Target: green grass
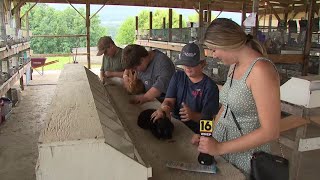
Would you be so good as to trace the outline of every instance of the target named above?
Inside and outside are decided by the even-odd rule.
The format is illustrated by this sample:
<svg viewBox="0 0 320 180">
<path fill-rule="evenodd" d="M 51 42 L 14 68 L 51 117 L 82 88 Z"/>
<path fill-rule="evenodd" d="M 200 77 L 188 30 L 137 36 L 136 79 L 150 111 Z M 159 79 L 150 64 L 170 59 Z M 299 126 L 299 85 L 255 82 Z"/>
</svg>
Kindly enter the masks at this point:
<svg viewBox="0 0 320 180">
<path fill-rule="evenodd" d="M 45 66 L 44 65 L 44 70 L 62 70 L 65 64 L 68 64 L 73 62 L 73 60 L 72 56 L 68 57 L 47 57 L 46 63 L 56 60 L 60 61 L 59 62 Z M 101 66 L 101 64 L 91 64 L 91 68 L 100 68 Z M 36 69 L 41 70 L 41 66 L 40 68 L 38 68 Z M 85 66 L 87 67 L 87 63 Z"/>
</svg>

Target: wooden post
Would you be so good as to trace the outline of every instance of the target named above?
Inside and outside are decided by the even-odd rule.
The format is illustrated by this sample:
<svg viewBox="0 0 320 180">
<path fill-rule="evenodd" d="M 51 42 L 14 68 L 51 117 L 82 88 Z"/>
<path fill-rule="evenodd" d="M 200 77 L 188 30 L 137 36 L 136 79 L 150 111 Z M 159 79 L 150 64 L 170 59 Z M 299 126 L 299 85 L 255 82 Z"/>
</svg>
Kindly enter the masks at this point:
<svg viewBox="0 0 320 180">
<path fill-rule="evenodd" d="M 15 34 L 15 35 L 18 40 L 19 30 L 21 29 L 21 25 L 20 12 L 20 8 L 18 7 L 19 8 L 15 10 L 14 15 L 16 25 Z M 18 2 L 17 4 L 16 2 L 15 7 L 18 6 Z"/>
<path fill-rule="evenodd" d="M 208 15 L 208 11 L 206 9 L 204 12 L 204 17 L 203 21 L 206 22 L 207 22 Z"/>
<path fill-rule="evenodd" d="M 182 18 L 182 14 L 180 14 L 179 17 L 179 27 L 181 30 L 182 27 L 182 22 L 183 24 L 182 20 L 183 22 Z"/>
<path fill-rule="evenodd" d="M 167 18 L 163 17 L 163 26 L 162 26 L 164 30 L 166 27 L 166 19 Z"/>
<path fill-rule="evenodd" d="M 268 38 L 270 34 L 271 33 L 272 21 L 272 14 L 270 10 L 269 18 L 268 31 Z"/>
<path fill-rule="evenodd" d="M 242 9 L 241 24 L 242 28 L 245 29 L 245 28 L 244 24 L 243 24 L 246 18 L 246 1 L 243 1 L 242 4 Z"/>
<path fill-rule="evenodd" d="M 135 28 L 136 32 L 135 30 L 136 40 L 139 38 L 138 29 L 139 24 L 138 17 L 137 15 L 135 18 L 135 25 L 136 27 Z"/>
<path fill-rule="evenodd" d="M 209 3 L 207 7 L 208 13 L 208 19 L 207 17 L 208 26 L 211 22 L 211 8 Z"/>
<path fill-rule="evenodd" d="M 26 25 L 27 35 L 27 39 L 29 39 L 30 35 L 29 36 L 30 31 L 29 18 L 29 16 L 27 12 L 26 14 L 26 18 L 25 16 L 26 20 Z"/>
<path fill-rule="evenodd" d="M 200 1 L 199 3 L 199 21 L 198 19 L 199 23 L 199 28 L 197 34 L 198 32 L 198 40 L 200 43 L 201 44 L 203 40 L 203 38 L 202 29 L 204 28 L 203 17 L 203 8 L 204 10 L 203 5 Z"/>
<path fill-rule="evenodd" d="M 7 40 L 6 35 L 6 31 L 4 19 L 5 18 L 4 15 L 5 17 L 4 6 L 4 1 L 0 1 L 0 19 L 1 17 L 0 21 L 1 25 L 1 30 L 0 34 L 5 44 Z"/>
<path fill-rule="evenodd" d="M 169 10 L 169 23 L 168 32 L 169 30 L 168 35 L 169 35 L 168 40 L 170 43 L 172 40 L 172 22 L 173 18 L 172 20 L 172 14 L 173 12 L 171 8 Z"/>
<path fill-rule="evenodd" d="M 304 60 L 303 64 L 302 75 L 304 76 L 308 74 L 308 65 L 310 54 L 311 45 L 312 31 L 312 21 L 314 14 L 313 12 L 314 0 L 309 0 L 308 17 L 308 23 L 307 27 L 306 38 L 304 52 Z"/>
<path fill-rule="evenodd" d="M 255 25 L 251 30 L 253 37 L 257 38 L 255 37 L 257 37 L 257 33 L 259 24 L 258 22 L 259 8 L 259 0 L 253 0 L 252 12 L 257 14 L 256 15 Z"/>
<path fill-rule="evenodd" d="M 86 5 L 86 20 L 87 36 L 87 57 L 88 69 L 91 69 L 90 56 L 90 2 L 91 1 L 87 0 Z"/>
<path fill-rule="evenodd" d="M 150 11 L 149 14 L 149 39 L 152 38 L 152 22 L 153 24 L 152 19 L 152 11 Z"/>
</svg>

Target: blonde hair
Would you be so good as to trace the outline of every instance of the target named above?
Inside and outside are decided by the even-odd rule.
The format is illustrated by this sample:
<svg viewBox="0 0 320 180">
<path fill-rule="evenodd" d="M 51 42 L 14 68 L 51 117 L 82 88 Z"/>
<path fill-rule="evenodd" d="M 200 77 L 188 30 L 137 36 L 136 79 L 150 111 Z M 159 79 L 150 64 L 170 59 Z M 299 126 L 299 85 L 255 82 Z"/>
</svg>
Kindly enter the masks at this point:
<svg viewBox="0 0 320 180">
<path fill-rule="evenodd" d="M 211 23 L 207 29 L 205 34 L 204 41 L 205 44 L 218 49 L 236 49 L 242 46 L 242 45 L 246 45 L 265 56 L 267 55 L 266 51 L 263 45 L 262 45 L 255 39 L 249 34 L 247 35 L 239 25 L 233 21 L 229 19 L 223 18 L 218 18 L 211 22 Z"/>
</svg>

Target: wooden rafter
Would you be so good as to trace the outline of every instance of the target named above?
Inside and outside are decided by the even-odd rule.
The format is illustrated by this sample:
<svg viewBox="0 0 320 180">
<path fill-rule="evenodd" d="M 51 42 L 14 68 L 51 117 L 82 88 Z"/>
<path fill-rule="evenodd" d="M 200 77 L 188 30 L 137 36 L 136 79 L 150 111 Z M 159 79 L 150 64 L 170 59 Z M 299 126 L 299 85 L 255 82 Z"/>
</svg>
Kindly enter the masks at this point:
<svg viewBox="0 0 320 180">
<path fill-rule="evenodd" d="M 281 20 L 278 14 L 274 9 L 272 5 L 272 3 L 271 5 L 269 0 L 265 1 L 269 4 L 268 5 L 273 13 L 279 22 Z"/>
<path fill-rule="evenodd" d="M 20 17 L 21 19 L 33 9 L 40 0 L 39 0 L 31 6 L 24 14 Z"/>
<path fill-rule="evenodd" d="M 11 10 L 11 14 L 14 15 L 15 11 L 16 11 L 22 7 L 23 5 L 24 4 L 28 1 L 26 0 L 20 0 L 18 4 Z"/>
</svg>

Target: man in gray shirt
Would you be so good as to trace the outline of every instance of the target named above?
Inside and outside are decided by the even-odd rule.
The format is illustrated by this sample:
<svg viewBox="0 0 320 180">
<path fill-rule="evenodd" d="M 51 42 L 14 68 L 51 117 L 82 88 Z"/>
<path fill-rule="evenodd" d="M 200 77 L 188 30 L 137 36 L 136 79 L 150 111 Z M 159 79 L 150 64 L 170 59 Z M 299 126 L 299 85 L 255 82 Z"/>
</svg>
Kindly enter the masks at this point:
<svg viewBox="0 0 320 180">
<path fill-rule="evenodd" d="M 123 60 L 126 65 L 126 69 L 123 75 L 124 82 L 124 86 L 128 89 L 129 83 L 128 79 L 129 73 L 133 73 L 131 72 L 137 73 L 137 78 L 143 82 L 146 91 L 145 94 L 135 96 L 131 103 L 141 104 L 146 102 L 151 101 L 155 98 L 162 102 L 165 96 L 165 94 L 171 78 L 175 71 L 174 63 L 163 53 L 158 50 L 153 50 L 148 52 L 143 46 L 132 44 L 124 48 L 123 53 Z"/>
<path fill-rule="evenodd" d="M 99 56 L 103 55 L 102 65 L 101 67 L 100 74 L 100 78 L 104 83 L 105 78 L 114 77 L 122 77 L 123 75 L 124 68 L 124 64 L 122 60 L 122 49 L 116 46 L 114 42 L 111 38 L 110 36 L 105 36 L 100 38 L 97 44 L 98 51 L 97 56 Z"/>
</svg>

